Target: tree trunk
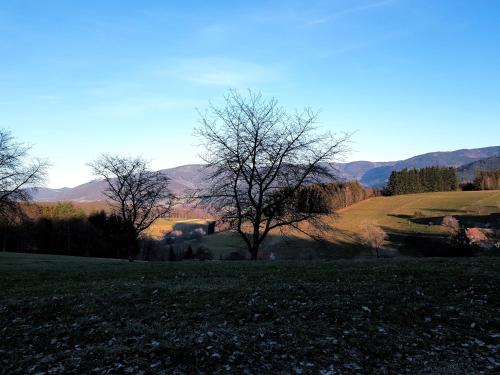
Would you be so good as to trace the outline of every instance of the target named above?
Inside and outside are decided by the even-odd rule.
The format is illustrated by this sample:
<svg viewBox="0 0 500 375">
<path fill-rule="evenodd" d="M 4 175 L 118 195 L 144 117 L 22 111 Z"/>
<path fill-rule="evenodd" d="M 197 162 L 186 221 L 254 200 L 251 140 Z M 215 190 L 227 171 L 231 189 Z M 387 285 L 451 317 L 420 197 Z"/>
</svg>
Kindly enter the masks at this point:
<svg viewBox="0 0 500 375">
<path fill-rule="evenodd" d="M 130 230 L 129 235 L 129 242 L 127 247 L 128 253 L 127 255 L 130 262 L 132 262 L 139 251 L 138 238 L 137 234 L 134 230 Z"/>
<path fill-rule="evenodd" d="M 251 256 L 251 260 L 257 260 L 260 242 L 260 232 L 259 230 L 260 228 L 258 224 L 254 224 L 252 238 L 251 242 L 252 242 L 250 250 Z M 260 214 L 259 217 L 260 219 Z"/>
</svg>

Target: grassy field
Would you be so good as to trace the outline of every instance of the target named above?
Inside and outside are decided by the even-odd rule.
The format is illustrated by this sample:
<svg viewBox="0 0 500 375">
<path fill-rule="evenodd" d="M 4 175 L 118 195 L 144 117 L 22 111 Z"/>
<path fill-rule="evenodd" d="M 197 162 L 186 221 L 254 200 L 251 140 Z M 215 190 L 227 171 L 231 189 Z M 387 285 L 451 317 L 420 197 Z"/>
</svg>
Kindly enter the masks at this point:
<svg viewBox="0 0 500 375">
<path fill-rule="evenodd" d="M 418 237 L 426 239 L 433 237 L 441 238 L 447 234 L 441 224 L 443 216 L 452 215 L 459 218 L 461 222 L 472 226 L 494 220 L 490 214 L 500 213 L 500 191 L 471 191 L 469 192 L 444 192 L 404 195 L 389 197 L 377 197 L 364 201 L 342 210 L 335 215 L 325 218 L 331 229 L 321 235 L 325 241 L 319 245 L 298 232 L 286 232 L 286 238 L 276 233 L 264 244 L 264 255 L 272 252 L 279 257 L 285 258 L 292 257 L 312 258 L 319 257 L 325 258 L 348 257 L 369 254 L 361 245 L 359 234 L 361 225 L 366 222 L 372 222 L 382 227 L 389 235 L 388 246 L 396 250 L 396 254 L 406 253 L 410 255 L 415 251 L 406 239 Z M 244 249 L 244 245 L 237 235 L 228 232 L 206 237 L 201 244 L 211 249 L 217 257 L 233 251 Z M 414 246 L 422 245 L 418 241 Z"/>
<path fill-rule="evenodd" d="M 494 373 L 499 370 L 500 324 L 498 313 L 500 307 L 500 258 L 424 259 L 390 259 L 365 261 L 303 262 L 205 262 L 151 263 L 6 253 L 0 253 L 0 374 L 103 374 L 238 373 L 253 374 L 276 373 L 315 374 L 374 373 L 451 374 Z"/>
<path fill-rule="evenodd" d="M 204 228 L 205 232 L 208 225 L 208 221 L 205 219 L 192 219 L 174 218 L 170 219 L 164 218 L 160 218 L 147 230 L 145 234 L 155 239 L 161 239 L 169 232 L 175 230 L 179 230 L 187 234 L 191 231 L 197 228 Z"/>
<path fill-rule="evenodd" d="M 416 194 L 374 198 L 364 201 L 340 211 L 338 220 L 334 221 L 333 225 L 340 229 L 355 232 L 360 223 L 364 221 L 374 222 L 390 231 L 407 231 L 424 234 L 429 233 L 444 233 L 444 229 L 439 225 L 444 216 L 451 215 L 463 218 L 474 218 L 500 212 L 500 191 L 467 191 L 465 192 L 443 192 Z"/>
</svg>

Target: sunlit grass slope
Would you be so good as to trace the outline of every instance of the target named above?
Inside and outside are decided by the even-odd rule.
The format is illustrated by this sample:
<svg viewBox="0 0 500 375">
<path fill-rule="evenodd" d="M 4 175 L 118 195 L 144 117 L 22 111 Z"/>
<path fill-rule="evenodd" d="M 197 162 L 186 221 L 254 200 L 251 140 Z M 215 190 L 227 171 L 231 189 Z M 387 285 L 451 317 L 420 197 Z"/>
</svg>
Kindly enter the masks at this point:
<svg viewBox="0 0 500 375">
<path fill-rule="evenodd" d="M 295 231 L 287 231 L 284 236 L 279 233 L 274 233 L 264 244 L 264 254 L 274 252 L 284 257 L 300 257 L 304 258 L 320 256 L 348 256 L 357 255 L 361 252 L 360 231 L 363 224 L 367 222 L 374 223 L 382 227 L 390 236 L 390 240 L 397 241 L 395 234 L 409 236 L 441 236 L 446 234 L 444 228 L 440 225 L 443 217 L 449 215 L 457 216 L 461 220 L 466 221 L 472 225 L 475 221 L 482 222 L 489 220 L 489 214 L 500 212 L 500 191 L 472 191 L 468 192 L 442 192 L 404 195 L 389 197 L 377 197 L 356 204 L 323 219 L 330 225 L 330 229 L 322 234 L 323 243 L 318 243 Z M 219 256 L 232 251 L 244 250 L 244 245 L 236 234 L 229 232 L 225 232 L 206 237 L 200 244 L 209 248 Z"/>
</svg>

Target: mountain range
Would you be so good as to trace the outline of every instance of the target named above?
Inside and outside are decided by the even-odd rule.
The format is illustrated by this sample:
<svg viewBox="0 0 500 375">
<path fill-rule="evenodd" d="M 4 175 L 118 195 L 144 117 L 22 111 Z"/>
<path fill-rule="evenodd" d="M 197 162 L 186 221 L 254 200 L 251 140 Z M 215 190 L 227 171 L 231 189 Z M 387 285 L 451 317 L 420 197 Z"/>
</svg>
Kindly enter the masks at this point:
<svg viewBox="0 0 500 375">
<path fill-rule="evenodd" d="M 338 178 L 344 180 L 358 180 L 364 185 L 374 187 L 380 187 L 384 185 L 392 171 L 407 168 L 420 168 L 432 166 L 449 166 L 458 168 L 459 175 L 465 180 L 482 168 L 497 166 L 500 155 L 500 146 L 472 149 L 464 149 L 448 152 L 433 152 L 420 155 L 404 160 L 388 162 L 381 162 L 359 161 L 344 163 L 333 163 L 332 168 Z M 105 186 L 103 180 L 94 180 L 72 188 L 63 188 L 59 189 L 41 188 L 37 189 L 34 194 L 34 200 L 43 202 L 56 201 L 98 201 L 104 199 L 102 192 Z M 170 188 L 173 193 L 180 194 L 186 190 L 196 188 L 202 185 L 207 173 L 206 169 L 201 163 L 160 170 L 171 179 Z"/>
<path fill-rule="evenodd" d="M 480 171 L 487 171 L 500 170 L 500 156 L 496 156 L 483 159 L 458 167 L 457 171 L 463 183 L 464 182 L 472 182 Z"/>
</svg>

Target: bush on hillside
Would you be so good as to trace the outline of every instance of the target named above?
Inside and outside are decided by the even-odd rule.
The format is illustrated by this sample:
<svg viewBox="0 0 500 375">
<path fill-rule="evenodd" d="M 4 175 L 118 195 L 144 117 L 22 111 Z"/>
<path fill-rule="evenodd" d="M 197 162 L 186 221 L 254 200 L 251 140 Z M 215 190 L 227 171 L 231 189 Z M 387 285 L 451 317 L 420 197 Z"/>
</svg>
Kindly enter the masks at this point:
<svg viewBox="0 0 500 375">
<path fill-rule="evenodd" d="M 202 228 L 197 228 L 190 232 L 189 237 L 197 240 L 200 241 L 206 234 L 205 230 Z"/>
<path fill-rule="evenodd" d="M 454 236 L 459 232 L 460 228 L 460 224 L 458 220 L 452 216 L 445 216 L 442 221 L 442 225 L 447 231 L 450 235 L 450 236 Z"/>
<path fill-rule="evenodd" d="M 373 223 L 365 223 L 361 225 L 360 232 L 360 236 L 363 243 L 364 244 L 372 249 L 377 257 L 380 257 L 380 249 L 386 244 L 387 240 L 387 235 L 385 231 L 379 226 Z"/>
</svg>

